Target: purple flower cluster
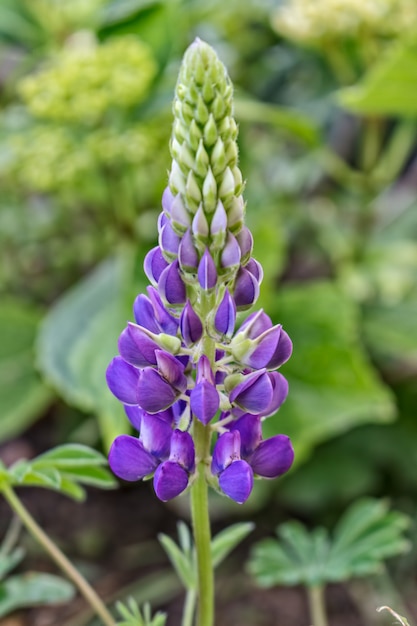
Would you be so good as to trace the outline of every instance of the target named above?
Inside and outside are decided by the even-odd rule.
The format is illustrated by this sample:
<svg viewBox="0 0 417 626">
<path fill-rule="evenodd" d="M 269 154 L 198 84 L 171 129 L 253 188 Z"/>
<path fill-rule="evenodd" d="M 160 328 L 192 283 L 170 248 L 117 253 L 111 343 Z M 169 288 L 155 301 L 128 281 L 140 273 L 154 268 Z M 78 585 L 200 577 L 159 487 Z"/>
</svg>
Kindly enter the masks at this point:
<svg viewBox="0 0 417 626">
<path fill-rule="evenodd" d="M 281 435 L 262 440 L 262 421 L 277 411 L 286 398 L 288 391 L 287 380 L 276 371 L 291 355 L 292 345 L 287 333 L 261 310 L 248 316 L 235 331 L 237 312 L 249 309 L 257 300 L 263 269 L 252 256 L 253 237 L 244 223 L 243 183 L 237 164 L 236 127 L 231 112 L 231 86 L 223 66 L 209 46 L 197 41 L 186 53 L 174 103 L 174 123 L 171 149 L 173 160 L 169 182 L 162 199 L 162 209 L 158 222 L 159 245 L 147 254 L 143 267 L 149 280 L 148 295 L 139 294 L 134 304 L 135 323 L 129 323 L 118 339 L 119 355 L 108 366 L 107 380 L 110 390 L 125 406 L 126 414 L 140 437 L 123 435 L 116 438 L 109 455 L 110 466 L 117 476 L 130 481 L 152 476 L 156 494 L 162 500 L 168 500 L 182 493 L 192 481 L 197 466 L 202 463 L 209 473 L 207 480 L 236 502 L 243 503 L 252 491 L 254 476 L 274 478 L 287 471 L 293 462 L 293 450 L 288 437 Z M 217 437 L 210 457 L 195 447 L 194 434 L 197 422 Z"/>
</svg>

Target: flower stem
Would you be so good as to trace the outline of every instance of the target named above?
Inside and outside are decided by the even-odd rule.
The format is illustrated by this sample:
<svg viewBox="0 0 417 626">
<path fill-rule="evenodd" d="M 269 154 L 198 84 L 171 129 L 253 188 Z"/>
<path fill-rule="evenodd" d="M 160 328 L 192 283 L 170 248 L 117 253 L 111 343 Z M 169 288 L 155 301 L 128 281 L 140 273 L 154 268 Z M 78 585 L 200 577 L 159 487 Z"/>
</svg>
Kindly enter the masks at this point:
<svg viewBox="0 0 417 626">
<path fill-rule="evenodd" d="M 182 626 L 193 626 L 194 620 L 195 609 L 196 601 L 196 593 L 195 589 L 188 589 L 186 594 L 181 625 Z"/>
<path fill-rule="evenodd" d="M 59 567 L 75 585 L 95 612 L 100 618 L 105 626 L 116 626 L 114 619 L 96 592 L 42 529 L 28 511 L 11 487 L 7 485 L 3 485 L 1 489 L 2 493 L 12 509 L 19 517 L 28 530 L 32 535 L 42 546 Z"/>
<path fill-rule="evenodd" d="M 310 612 L 313 626 L 328 626 L 327 618 L 324 601 L 324 587 L 321 585 L 317 585 L 315 586 L 309 586 L 307 587 Z"/>
<path fill-rule="evenodd" d="M 198 594 L 198 626 L 213 626 L 214 620 L 214 579 L 210 544 L 211 538 L 208 502 L 208 486 L 205 475 L 206 464 L 205 460 L 209 453 L 211 429 L 195 419 L 194 424 L 194 439 L 196 447 L 196 456 L 201 459 L 197 469 L 198 474 L 191 490 L 191 511 L 193 531 L 197 560 Z"/>
</svg>

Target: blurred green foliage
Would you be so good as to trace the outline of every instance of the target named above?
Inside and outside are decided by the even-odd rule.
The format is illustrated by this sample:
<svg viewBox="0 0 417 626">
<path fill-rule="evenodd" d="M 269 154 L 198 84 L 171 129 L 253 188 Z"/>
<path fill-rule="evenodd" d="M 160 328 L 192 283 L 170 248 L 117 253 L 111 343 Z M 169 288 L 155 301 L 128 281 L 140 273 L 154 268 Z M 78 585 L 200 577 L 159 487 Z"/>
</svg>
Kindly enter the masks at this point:
<svg viewBox="0 0 417 626">
<path fill-rule="evenodd" d="M 0 180 L 3 191 L 0 201 L 0 293 L 14 304 L 1 308 L 2 329 L 19 323 L 20 310 L 45 310 L 35 361 L 58 394 L 81 410 L 97 416 L 105 447 L 128 424 L 105 386 L 104 369 L 116 349 L 117 336 L 128 318 L 133 295 L 145 287 L 140 259 L 156 239 L 156 220 L 169 165 L 170 108 L 178 64 L 186 46 L 198 35 L 214 45 L 230 70 L 235 87 L 241 166 L 246 178 L 247 219 L 255 238 L 255 255 L 266 268 L 260 303 L 277 322 L 282 322 L 294 341 L 294 356 L 283 369 L 292 389 L 280 413 L 265 422 L 266 433 L 286 432 L 293 437 L 299 468 L 282 483 L 281 498 L 299 510 L 344 505 L 351 497 L 382 488 L 375 479 L 382 461 L 376 443 L 365 451 L 357 442 L 379 442 L 396 468 L 394 491 L 403 484 L 417 494 L 417 484 L 409 480 L 407 467 L 389 450 L 389 441 L 403 441 L 404 422 L 416 416 L 417 398 L 410 391 L 417 377 L 417 251 L 415 62 L 416 4 L 409 0 L 318 2 L 255 0 L 206 3 L 201 0 L 94 0 L 67 3 L 61 0 L 5 0 L 0 6 Z M 9 438 L 42 414 L 50 396 L 33 371 L 34 330 L 25 344 L 25 358 L 13 359 L 17 382 L 29 375 L 44 402 L 30 402 L 17 390 L 0 419 L 0 438 Z M 413 429 L 407 439 L 408 455 L 417 455 L 417 435 Z M 310 472 L 318 478 L 317 499 L 312 505 Z M 30 328 L 40 315 L 30 313 Z M 321 445 L 319 457 L 312 454 Z"/>
</svg>

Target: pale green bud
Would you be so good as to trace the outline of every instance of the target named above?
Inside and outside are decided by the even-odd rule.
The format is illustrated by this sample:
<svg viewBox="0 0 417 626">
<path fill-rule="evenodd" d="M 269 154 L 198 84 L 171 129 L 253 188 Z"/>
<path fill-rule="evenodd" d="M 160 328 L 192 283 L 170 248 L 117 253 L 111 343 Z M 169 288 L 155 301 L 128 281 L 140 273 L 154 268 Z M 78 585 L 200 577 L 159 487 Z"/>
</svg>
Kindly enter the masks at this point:
<svg viewBox="0 0 417 626">
<path fill-rule="evenodd" d="M 183 174 L 177 161 L 173 160 L 170 174 L 169 179 L 169 183 L 172 193 L 175 194 L 179 193 L 184 194 L 185 192 L 185 179 Z"/>
<path fill-rule="evenodd" d="M 204 179 L 207 173 L 210 160 L 207 152 L 204 147 L 204 143 L 201 139 L 196 153 L 194 167 L 195 172 Z"/>
<path fill-rule="evenodd" d="M 209 116 L 209 112 L 207 107 L 204 102 L 202 97 L 200 93 L 198 96 L 197 104 L 195 112 L 195 118 L 199 123 L 204 124 L 208 121 Z"/>
<path fill-rule="evenodd" d="M 206 145 L 210 147 L 215 144 L 217 139 L 218 135 L 216 124 L 214 118 L 211 113 L 207 122 L 204 127 L 204 138 Z"/>
<path fill-rule="evenodd" d="M 232 172 L 228 166 L 223 175 L 221 184 L 219 190 L 219 195 L 225 207 L 228 208 L 234 194 L 235 188 L 235 180 Z"/>
<path fill-rule="evenodd" d="M 192 224 L 192 232 L 196 242 L 201 243 L 205 245 L 207 243 L 210 230 L 208 222 L 202 206 L 200 205 L 193 219 Z"/>
<path fill-rule="evenodd" d="M 194 212 L 196 211 L 201 201 L 201 193 L 199 185 L 196 179 L 192 170 L 190 170 L 187 179 L 185 189 L 185 197 L 188 207 Z"/>
<path fill-rule="evenodd" d="M 214 174 L 217 175 L 221 173 L 225 169 L 227 165 L 226 155 L 225 151 L 224 144 L 220 137 L 219 137 L 213 149 L 211 156 L 211 166 Z"/>
<path fill-rule="evenodd" d="M 211 168 L 209 168 L 203 184 L 203 195 L 204 207 L 207 213 L 211 213 L 215 210 L 217 203 L 217 184 Z"/>
</svg>

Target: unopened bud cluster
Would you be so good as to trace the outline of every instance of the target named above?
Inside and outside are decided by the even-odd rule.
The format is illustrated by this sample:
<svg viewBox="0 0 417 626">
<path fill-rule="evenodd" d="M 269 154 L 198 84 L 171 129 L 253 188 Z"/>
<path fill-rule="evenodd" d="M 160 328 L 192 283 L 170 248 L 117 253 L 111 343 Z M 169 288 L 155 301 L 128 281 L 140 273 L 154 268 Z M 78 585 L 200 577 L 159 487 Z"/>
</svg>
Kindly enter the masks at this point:
<svg viewBox="0 0 417 626">
<path fill-rule="evenodd" d="M 158 221 L 159 245 L 148 253 L 143 265 L 150 284 L 148 296 L 138 295 L 134 306 L 135 324 L 130 322 L 119 338 L 119 356 L 112 361 L 107 372 L 108 385 L 116 397 L 124 403 L 128 417 L 140 434 L 139 438 L 123 435 L 116 439 L 110 452 L 110 465 L 117 475 L 127 480 L 137 480 L 153 474 L 155 492 L 161 500 L 169 500 L 185 490 L 192 479 L 197 463 L 204 462 L 210 469 L 207 480 L 237 502 L 245 502 L 252 489 L 254 475 L 271 478 L 288 471 L 293 459 L 293 451 L 288 437 L 279 435 L 267 440 L 262 439 L 261 421 L 277 411 L 286 398 L 288 386 L 284 377 L 275 370 L 291 356 L 292 342 L 279 324 L 275 326 L 262 310 L 250 315 L 235 332 L 236 312 L 251 307 L 258 297 L 263 268 L 252 256 L 252 235 L 244 223 L 243 182 L 237 163 L 237 127 L 232 115 L 232 85 L 223 65 L 208 44 L 196 40 L 186 52 L 177 84 L 171 150 L 173 159 L 168 186 L 162 197 L 162 211 Z M 217 436 L 211 459 L 195 458 L 193 427 L 196 419 Z"/>
</svg>

